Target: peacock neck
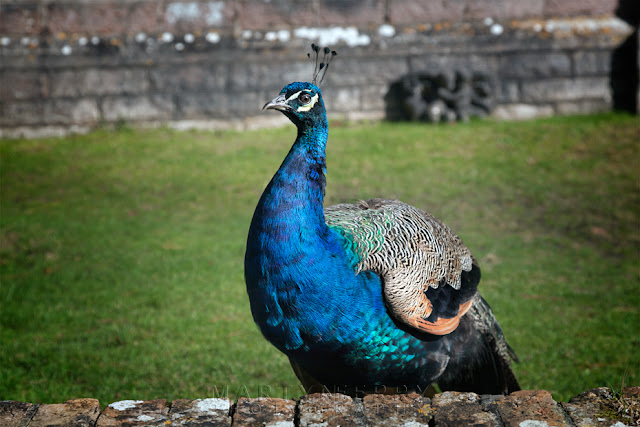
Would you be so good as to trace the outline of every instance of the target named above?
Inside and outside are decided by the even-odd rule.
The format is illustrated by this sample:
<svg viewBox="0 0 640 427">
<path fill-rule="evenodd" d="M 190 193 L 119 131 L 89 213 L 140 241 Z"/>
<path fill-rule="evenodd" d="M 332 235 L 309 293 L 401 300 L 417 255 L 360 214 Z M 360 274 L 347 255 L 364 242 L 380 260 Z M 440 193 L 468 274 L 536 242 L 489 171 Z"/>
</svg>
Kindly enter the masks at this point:
<svg viewBox="0 0 640 427">
<path fill-rule="evenodd" d="M 289 219 L 292 226 L 309 225 L 313 223 L 318 227 L 325 227 L 324 219 L 323 204 L 326 181 L 325 176 L 326 172 L 325 151 L 327 141 L 328 129 L 326 122 L 312 127 L 299 127 L 296 140 L 286 157 L 265 191 L 261 203 L 274 214 L 284 215 Z"/>
</svg>

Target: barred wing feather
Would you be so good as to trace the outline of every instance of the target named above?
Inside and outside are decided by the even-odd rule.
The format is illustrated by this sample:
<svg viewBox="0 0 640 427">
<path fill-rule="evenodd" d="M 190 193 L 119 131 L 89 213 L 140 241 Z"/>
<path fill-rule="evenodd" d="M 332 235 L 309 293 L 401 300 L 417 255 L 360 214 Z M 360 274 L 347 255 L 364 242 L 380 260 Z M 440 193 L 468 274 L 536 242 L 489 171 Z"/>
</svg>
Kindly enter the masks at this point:
<svg viewBox="0 0 640 427">
<path fill-rule="evenodd" d="M 396 200 L 371 199 L 357 204 L 340 204 L 325 208 L 325 220 L 328 226 L 344 237 L 345 250 L 353 255 L 353 267 L 356 273 L 367 270 L 375 272 L 382 278 L 386 303 L 390 311 L 396 319 L 421 331 L 439 335 L 447 334 L 456 329 L 462 315 L 471 308 L 480 276 L 479 270 L 469 250 L 463 243 L 448 227 L 428 213 Z"/>
</svg>

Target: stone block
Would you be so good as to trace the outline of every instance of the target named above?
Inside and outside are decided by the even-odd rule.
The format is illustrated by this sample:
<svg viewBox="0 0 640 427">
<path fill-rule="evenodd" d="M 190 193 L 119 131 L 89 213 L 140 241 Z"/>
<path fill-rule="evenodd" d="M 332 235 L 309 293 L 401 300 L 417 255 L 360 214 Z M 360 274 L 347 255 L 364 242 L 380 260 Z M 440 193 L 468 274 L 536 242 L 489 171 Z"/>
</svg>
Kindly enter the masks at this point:
<svg viewBox="0 0 640 427">
<path fill-rule="evenodd" d="M 611 111 L 612 107 L 612 103 L 607 100 L 577 100 L 569 102 L 558 102 L 556 105 L 556 113 L 564 115 L 589 114 Z"/>
<path fill-rule="evenodd" d="M 500 63 L 498 72 L 501 77 L 525 79 L 532 78 L 550 78 L 555 77 L 570 76 L 572 71 L 571 66 L 571 59 L 568 54 L 549 52 L 537 52 L 535 53 L 519 53 L 502 56 L 499 61 Z"/>
<path fill-rule="evenodd" d="M 349 58 L 343 58 L 339 57 L 331 67 L 335 67 L 327 73 L 327 87 L 337 84 L 342 85 L 352 85 L 367 86 L 371 84 L 384 84 L 398 79 L 409 72 L 409 67 L 406 58 L 402 57 L 386 57 L 361 58 L 357 57 Z"/>
<path fill-rule="evenodd" d="M 142 94 L 149 90 L 150 85 L 146 70 L 135 68 L 105 69 L 90 68 L 85 69 L 77 69 L 58 71 L 51 73 L 49 88 L 51 97 L 80 97 L 96 95 L 115 95 Z"/>
<path fill-rule="evenodd" d="M 129 96 L 107 97 L 102 101 L 102 106 L 103 118 L 109 122 L 114 122 L 119 120 L 132 121 L 154 121 L 170 119 L 175 109 L 171 96 L 167 95 L 151 95 L 149 96 Z"/>
<path fill-rule="evenodd" d="M 394 0 L 389 9 L 389 17 L 391 24 L 398 25 L 436 23 L 446 21 L 461 22 L 463 19 L 467 1 L 461 0 L 432 0 L 428 1 L 420 0 Z"/>
<path fill-rule="evenodd" d="M 517 80 L 512 80 L 500 79 L 496 89 L 496 101 L 498 104 L 505 103 L 517 103 L 520 98 L 520 91 L 519 84 Z"/>
<path fill-rule="evenodd" d="M 6 427 L 13 427 L 26 426 L 35 414 L 38 408 L 37 404 L 28 403 L 13 401 L 0 401 L 0 425 Z"/>
<path fill-rule="evenodd" d="M 505 427 L 515 427 L 545 425 L 559 427 L 568 427 L 561 409 L 548 391 L 540 390 L 522 390 L 503 397 L 495 401 Z"/>
<path fill-rule="evenodd" d="M 363 398 L 364 414 L 366 425 L 374 427 L 380 426 L 380 427 L 392 425 L 409 425 L 415 427 L 428 427 L 430 421 L 433 417 L 433 409 L 429 403 L 429 399 L 425 398 L 418 394 L 383 395 L 368 395 Z"/>
<path fill-rule="evenodd" d="M 526 81 L 522 83 L 522 101 L 529 102 L 571 101 L 592 98 L 610 102 L 612 97 L 608 77 L 601 77 L 580 78 L 572 79 L 550 79 L 531 81 Z"/>
<path fill-rule="evenodd" d="M 93 427 L 100 414 L 100 404 L 98 400 L 94 399 L 78 399 L 71 400 L 61 404 L 43 404 L 39 405 L 37 412 L 29 424 L 31 426 L 64 427 Z"/>
<path fill-rule="evenodd" d="M 149 425 L 165 425 L 168 420 L 168 409 L 166 399 L 157 399 L 159 400 L 142 401 L 126 400 L 112 403 L 106 407 L 98 419 L 95 427 L 105 427 L 131 425 L 142 426 Z"/>
<path fill-rule="evenodd" d="M 241 397 L 237 402 L 233 418 L 233 422 L 234 426 L 261 426 L 294 427 L 294 421 L 296 404 L 295 401 L 277 398 L 265 397 L 254 398 L 252 399 Z"/>
<path fill-rule="evenodd" d="M 303 396 L 299 402 L 299 426 L 304 427 L 317 426 L 321 425 L 325 427 L 354 427 L 362 424 L 361 416 L 354 400 L 348 396 L 341 394 L 317 393 Z"/>
<path fill-rule="evenodd" d="M 231 403 L 228 399 L 216 398 L 209 398 L 205 399 L 197 399 L 195 400 L 183 399 L 172 401 L 167 420 L 164 424 L 174 426 L 206 427 L 213 426 L 230 426 L 232 420 L 230 414 Z"/>
<path fill-rule="evenodd" d="M 228 71 L 229 77 L 228 87 L 230 91 L 237 91 L 241 93 L 245 93 L 249 91 L 258 89 L 263 90 L 272 90 L 276 91 L 270 99 L 276 96 L 279 91 L 287 84 L 294 81 L 311 81 L 313 69 L 311 65 L 307 62 L 296 62 L 288 60 L 275 63 L 267 63 L 263 62 L 257 63 L 232 63 Z"/>
<path fill-rule="evenodd" d="M 47 84 L 45 75 L 37 71 L 29 71 L 31 70 L 19 71 L 7 70 L 2 73 L 1 78 L 2 84 L 0 84 L 0 101 L 24 100 L 41 98 L 43 94 L 43 89 Z"/>
<path fill-rule="evenodd" d="M 100 118 L 100 114 L 96 100 L 83 98 L 76 98 L 72 99 L 60 99 L 48 100 L 43 103 L 42 122 L 48 124 L 64 124 L 68 125 L 81 124 L 97 124 Z"/>
<path fill-rule="evenodd" d="M 389 89 L 387 85 L 377 85 L 374 84 L 363 87 L 361 94 L 361 107 L 363 111 L 385 111 L 385 95 Z"/>
<path fill-rule="evenodd" d="M 480 401 L 480 397 L 474 393 L 446 392 L 434 396 L 432 404 L 435 411 L 435 425 L 443 427 L 462 427 L 466 426 L 489 427 L 501 427 L 501 422 L 497 415 L 492 412 L 484 411 Z"/>
<path fill-rule="evenodd" d="M 636 408 L 640 402 L 640 387 L 631 387 L 623 389 L 621 394 L 616 395 L 609 388 L 601 387 L 584 392 L 569 400 L 569 403 L 561 403 L 562 407 L 570 417 L 576 427 L 606 427 L 622 425 L 634 425 L 634 422 L 627 415 L 618 413 L 616 404 L 622 400 L 627 399 L 626 403 L 630 408 L 635 401 Z"/>
<path fill-rule="evenodd" d="M 39 2 L 14 2 L 4 2 L 0 3 L 0 35 L 7 36 L 36 36 L 40 34 L 42 27 L 42 10 Z"/>
<path fill-rule="evenodd" d="M 577 51 L 573 53 L 574 71 L 577 76 L 601 75 L 610 75 L 612 68 L 612 52 L 598 50 L 596 51 Z"/>
<path fill-rule="evenodd" d="M 551 117 L 554 113 L 554 108 L 550 105 L 540 105 L 530 104 L 514 103 L 510 104 L 498 105 L 492 113 L 492 117 L 502 120 L 527 120 L 542 117 Z"/>
<path fill-rule="evenodd" d="M 31 101 L 23 101 L 7 102 L 0 104 L 0 125 L 6 126 L 27 125 L 33 125 L 44 124 L 44 103 L 40 100 L 33 100 Z"/>
<path fill-rule="evenodd" d="M 361 99 L 361 87 L 357 86 L 353 87 L 342 87 L 329 89 L 323 94 L 323 98 L 327 111 L 334 113 L 340 112 L 345 113 L 353 111 L 360 111 L 362 106 Z"/>
<path fill-rule="evenodd" d="M 208 92 L 214 90 L 220 90 L 226 87 L 227 81 L 227 69 L 223 65 L 206 64 L 185 64 L 173 66 L 160 66 L 151 70 L 150 75 L 151 81 L 155 89 L 162 91 L 182 92 L 180 91 Z"/>
</svg>

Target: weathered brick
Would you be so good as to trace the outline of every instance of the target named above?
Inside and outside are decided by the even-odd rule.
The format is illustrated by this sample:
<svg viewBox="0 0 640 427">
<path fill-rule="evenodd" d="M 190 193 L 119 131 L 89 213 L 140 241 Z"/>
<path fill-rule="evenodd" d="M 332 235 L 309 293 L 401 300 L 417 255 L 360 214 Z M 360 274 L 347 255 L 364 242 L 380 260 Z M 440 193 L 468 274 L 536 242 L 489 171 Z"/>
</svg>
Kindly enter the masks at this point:
<svg viewBox="0 0 640 427">
<path fill-rule="evenodd" d="M 545 17 L 566 16 L 574 16 L 585 15 L 589 16 L 606 15 L 613 15 L 616 9 L 619 0 L 545 0 L 544 5 L 543 13 Z"/>
<path fill-rule="evenodd" d="M 157 21 L 156 2 L 148 1 L 122 3 L 124 2 L 110 1 L 104 1 L 73 3 L 56 2 L 48 4 L 48 29 L 53 35 L 76 33 L 103 36 L 120 36 L 128 34 L 134 34 L 141 31 L 146 32 L 154 32 L 158 29 Z"/>
<path fill-rule="evenodd" d="M 0 5 L 0 35 L 13 36 L 35 36 L 40 35 L 42 23 L 42 16 L 40 2 L 2 2 Z"/>
<path fill-rule="evenodd" d="M 501 427 L 500 421 L 494 413 L 484 411 L 481 405 L 479 396 L 474 393 L 447 392 L 435 395 L 432 404 L 435 411 L 435 425 L 443 427 L 461 427 L 468 426 Z"/>
<path fill-rule="evenodd" d="M 163 29 L 172 32 L 180 34 L 191 33 L 199 31 L 206 28 L 231 28 L 235 17 L 234 0 L 211 0 L 209 1 L 170 1 L 165 4 L 162 12 L 163 20 Z"/>
<path fill-rule="evenodd" d="M 600 77 L 596 78 L 558 79 L 550 79 L 527 82 L 522 82 L 522 95 L 523 101 L 543 102 L 556 101 L 569 101 L 582 99 L 593 98 L 609 101 L 611 100 L 611 91 L 608 77 Z"/>
<path fill-rule="evenodd" d="M 445 21 L 459 22 L 463 20 L 466 4 L 465 0 L 432 0 L 428 1 L 420 0 L 394 0 L 389 10 L 389 17 L 392 24 L 397 25 L 435 23 Z"/>
<path fill-rule="evenodd" d="M 499 75 L 503 78 L 518 78 L 522 79 L 535 78 L 546 78 L 566 76 L 571 76 L 571 60 L 569 56 L 563 53 L 543 52 L 536 53 L 522 53 L 500 56 Z"/>
<path fill-rule="evenodd" d="M 228 399 L 216 398 L 210 398 L 206 399 L 197 399 L 195 400 L 183 399 L 172 401 L 167 420 L 165 424 L 173 426 L 205 427 L 206 426 L 230 426 L 232 420 L 230 414 L 231 403 Z"/>
<path fill-rule="evenodd" d="M 362 27 L 368 25 L 380 25 L 384 23 L 385 13 L 385 0 L 354 0 L 350 1 L 338 0 L 326 0 L 319 3 L 319 8 L 317 16 L 318 25 L 323 26 L 340 26 L 338 25 Z"/>
<path fill-rule="evenodd" d="M 263 397 L 250 399 L 242 397 L 237 402 L 233 418 L 233 422 L 234 426 L 265 426 L 294 427 L 295 409 L 296 405 L 295 401 L 277 398 Z"/>
<path fill-rule="evenodd" d="M 138 426 L 153 425 L 163 425 L 168 418 L 168 409 L 166 400 L 162 399 L 157 400 L 141 401 L 126 400 L 112 403 L 106 407 L 100 416 L 97 421 L 96 427 L 104 427 L 130 425 L 134 424 Z"/>
<path fill-rule="evenodd" d="M 520 19 L 534 17 L 538 17 L 542 15 L 544 4 L 544 0 L 512 0 L 508 1 L 500 0 L 470 0 L 466 2 L 465 15 L 465 19 L 472 21 L 478 21 L 487 18 L 492 18 L 495 20 Z"/>
<path fill-rule="evenodd" d="M 559 427 L 567 427 L 563 412 L 548 391 L 540 390 L 524 390 L 512 393 L 495 401 L 505 427 L 521 427 L 524 425 L 536 425 L 543 422 L 550 426 Z"/>
<path fill-rule="evenodd" d="M 416 427 L 422 426 L 427 427 L 430 421 L 433 417 L 433 411 L 428 399 L 424 398 L 420 394 L 396 395 L 376 395 L 366 395 L 363 400 L 365 423 L 369 426 L 410 425 Z"/>
<path fill-rule="evenodd" d="M 303 396 L 299 402 L 299 423 L 300 427 L 319 425 L 327 427 L 335 427 L 339 426 L 344 427 L 358 426 L 362 424 L 361 414 L 358 414 L 358 409 L 353 399 L 343 394 L 317 393 Z"/>
<path fill-rule="evenodd" d="M 174 110 L 174 106 L 171 97 L 167 95 L 149 95 L 151 96 L 107 97 L 103 100 L 102 105 L 103 116 L 106 121 L 113 122 L 118 120 L 137 121 L 146 121 L 165 120 L 170 119 Z"/>
<path fill-rule="evenodd" d="M 34 426 L 69 427 L 93 427 L 100 414 L 100 404 L 98 400 L 94 399 L 78 399 L 71 400 L 61 404 L 43 404 L 39 405 L 37 412 L 29 425 Z"/>
<path fill-rule="evenodd" d="M 7 427 L 16 427 L 28 425 L 30 421 L 35 414 L 38 408 L 37 404 L 28 403 L 13 401 L 0 401 L 0 425 Z"/>
<path fill-rule="evenodd" d="M 237 23 L 240 29 L 255 30 L 276 30 L 284 28 L 318 25 L 317 16 L 317 12 L 314 8 L 314 2 L 302 0 L 275 0 L 268 2 L 244 1 L 241 5 L 237 19 Z"/>
</svg>

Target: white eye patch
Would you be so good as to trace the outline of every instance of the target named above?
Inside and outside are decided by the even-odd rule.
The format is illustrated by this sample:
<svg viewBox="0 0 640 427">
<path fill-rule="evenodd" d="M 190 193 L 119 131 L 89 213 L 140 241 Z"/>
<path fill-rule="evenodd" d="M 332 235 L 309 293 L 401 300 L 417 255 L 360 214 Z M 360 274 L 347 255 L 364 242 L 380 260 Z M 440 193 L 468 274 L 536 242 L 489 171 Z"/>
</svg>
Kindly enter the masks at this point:
<svg viewBox="0 0 640 427">
<path fill-rule="evenodd" d="M 304 112 L 308 111 L 313 108 L 316 103 L 318 100 L 318 94 L 315 94 L 311 99 L 311 100 L 308 104 L 298 107 L 296 111 L 299 112 Z M 287 102 L 298 97 L 303 91 L 298 91 L 290 96 L 286 101 Z"/>
</svg>

